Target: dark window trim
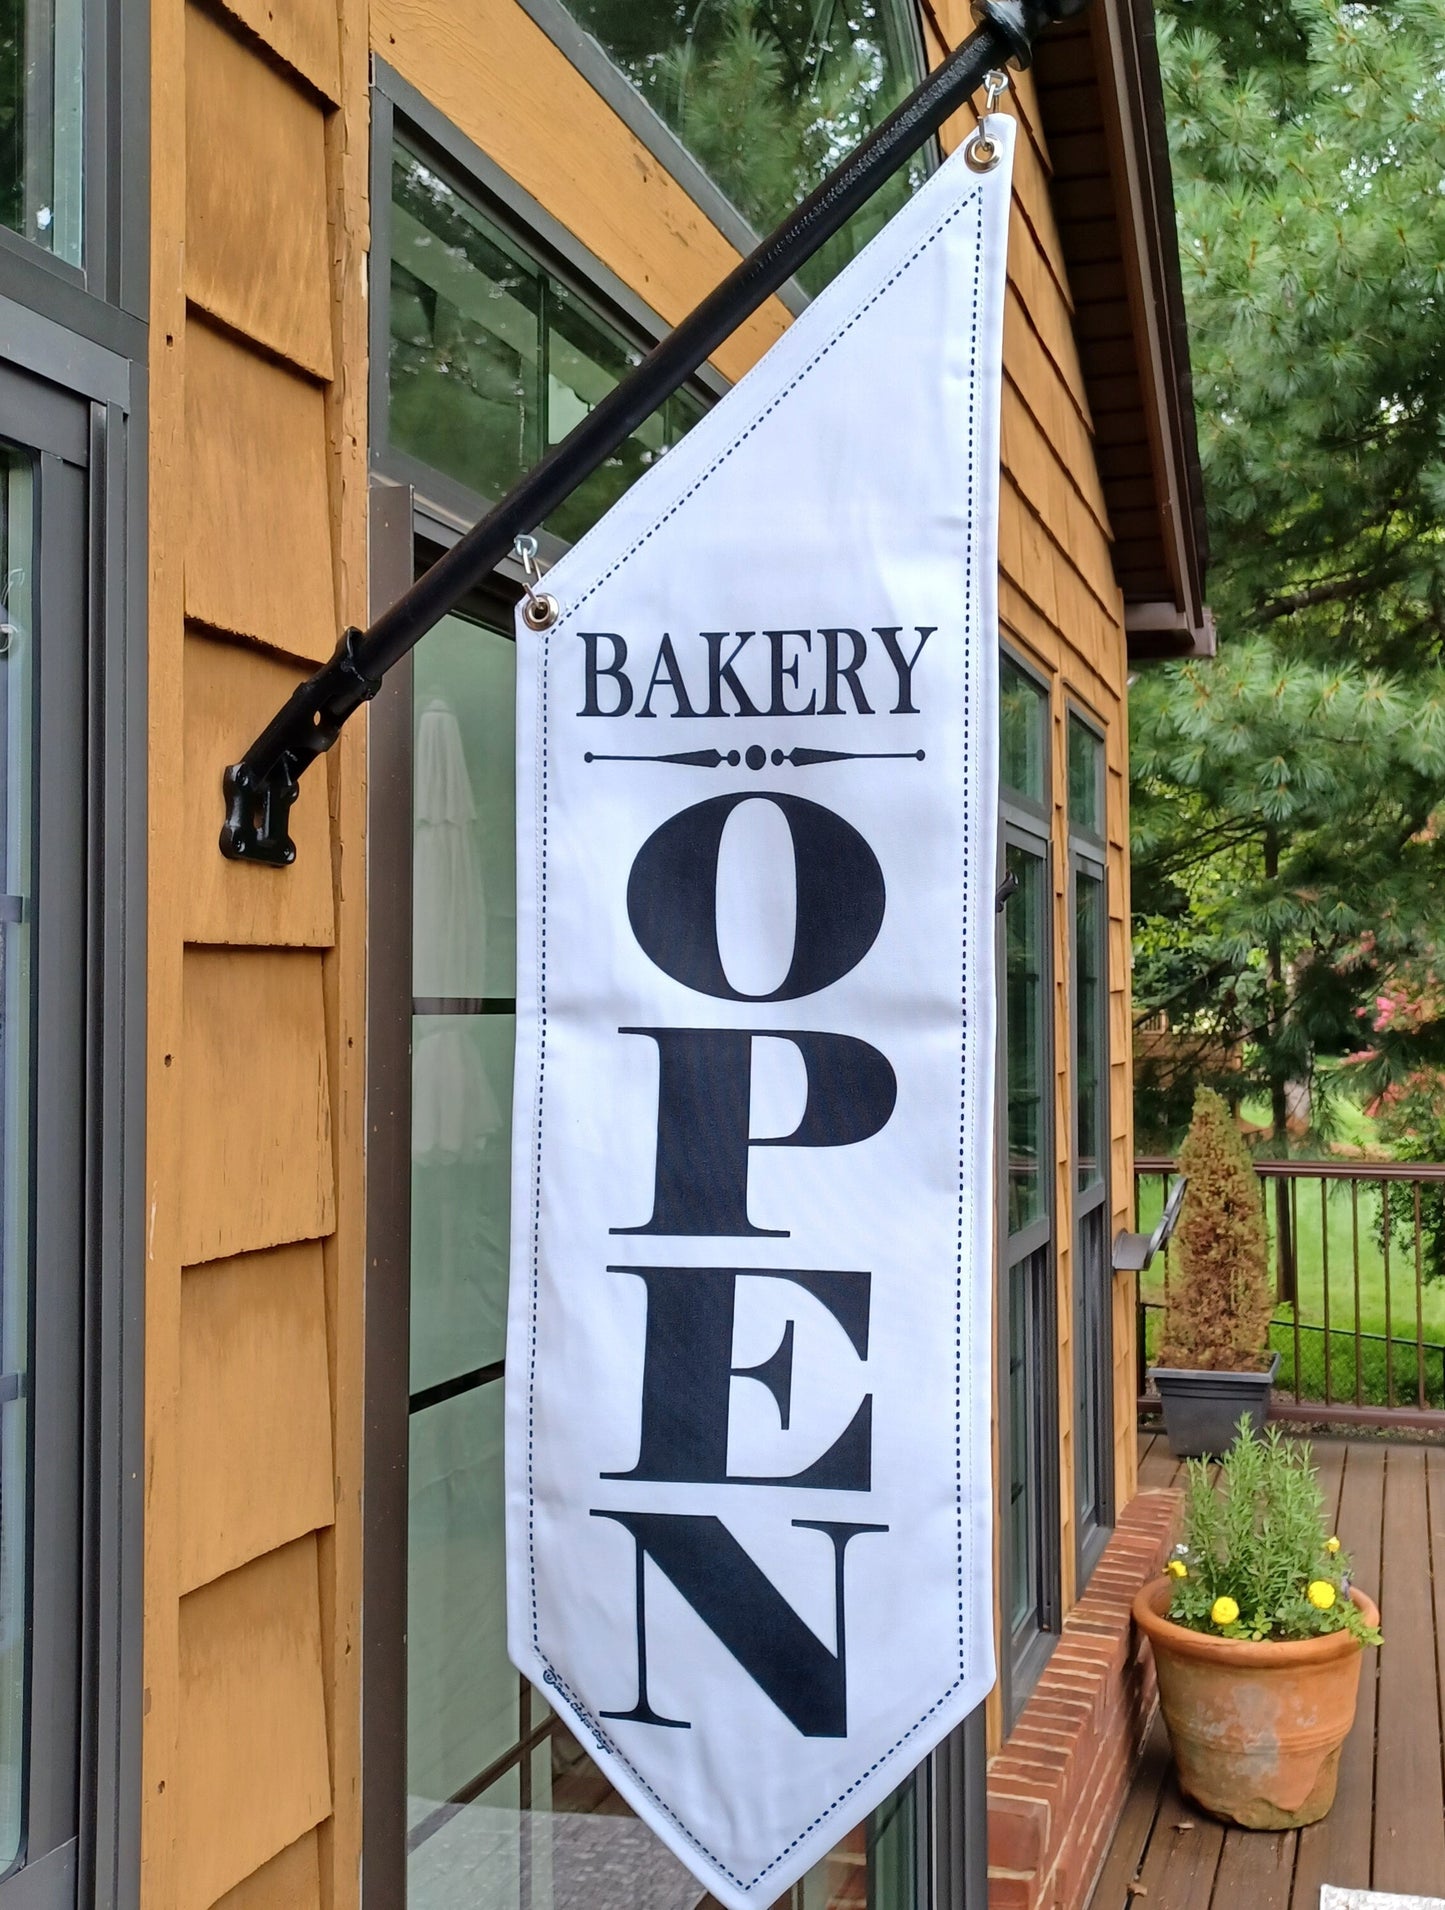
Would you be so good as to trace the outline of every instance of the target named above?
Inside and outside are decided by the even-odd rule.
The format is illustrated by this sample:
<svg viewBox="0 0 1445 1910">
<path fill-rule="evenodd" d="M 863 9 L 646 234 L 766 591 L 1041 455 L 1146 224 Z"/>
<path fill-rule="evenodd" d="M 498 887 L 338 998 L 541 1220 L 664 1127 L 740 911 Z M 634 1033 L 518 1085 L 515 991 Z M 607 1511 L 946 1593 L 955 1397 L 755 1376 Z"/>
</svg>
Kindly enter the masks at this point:
<svg viewBox="0 0 1445 1910">
<path fill-rule="evenodd" d="M 1037 1296 L 1038 1390 L 1040 1469 L 1037 1485 L 1038 1600 L 1036 1624 L 1017 1640 L 1009 1634 L 1009 1617 L 1014 1601 L 1008 1544 L 1000 1544 L 1000 1607 L 1006 1619 L 999 1669 L 1006 1731 L 1010 1730 L 1053 1650 L 1062 1615 L 1058 1399 L 1057 1256 L 1058 1209 L 1053 1094 L 1055 1059 L 1052 844 L 1034 815 L 1016 808 L 1007 796 L 1001 804 L 999 867 L 1004 869 L 1006 848 L 1011 843 L 1037 858 L 1043 871 L 1045 905 L 1043 1050 L 1041 1055 L 1045 1213 L 1014 1234 L 1008 1231 L 1007 1030 L 1005 1014 L 999 1017 L 998 1162 L 996 1190 L 999 1273 L 997 1292 L 999 1397 L 999 1492 L 1005 1490 L 1011 1467 L 1011 1428 L 1007 1394 L 1010 1355 L 1011 1281 L 1014 1269 L 1042 1254 L 1048 1270 Z M 1000 987 L 1006 976 L 1006 927 L 1003 913 L 998 922 Z"/>
<path fill-rule="evenodd" d="M 410 1058 L 412 839 L 412 675 L 410 658 L 389 673 L 368 713 L 368 873 L 366 1273 L 361 1770 L 362 1902 L 366 1910 L 397 1910 L 406 1900 L 407 1559 L 410 1361 L 410 1149 L 396 1140 L 409 1132 L 411 1116 Z M 395 600 L 415 575 L 412 489 L 373 478 L 370 499 L 370 598 L 373 611 Z"/>
<path fill-rule="evenodd" d="M 140 368 L 97 351 L 38 313 L 19 312 L 25 323 L 5 332 L 25 349 L 0 371 L 0 415 L 19 442 L 48 409 L 54 422 L 46 435 L 61 451 L 82 533 L 68 552 L 52 533 L 50 557 L 79 565 L 54 596 L 44 552 L 37 623 L 54 618 L 67 593 L 81 638 L 69 660 L 76 679 L 66 733 L 49 739 L 64 794 L 49 794 L 50 830 L 63 803 L 63 830 L 79 837 L 66 908 L 79 996 L 66 1071 L 72 1078 L 75 1246 L 83 1283 L 73 1322 L 50 1321 L 78 1343 L 70 1382 L 82 1416 L 71 1483 L 40 1473 L 34 1491 L 75 1495 L 74 1669 L 79 1691 L 76 1741 L 56 1750 L 73 1774 L 30 1827 L 48 1845 L 0 1886 L 0 1907 L 84 1903 L 112 1910 L 138 1902 L 140 1787 L 145 1076 L 146 670 L 144 646 L 126 637 L 144 626 L 146 461 L 136 451 L 142 408 L 127 402 Z M 67 1654 L 44 1639 L 46 1623 L 67 1626 L 62 1547 L 42 1561 L 35 1581 L 36 1651 L 59 1662 Z M 54 1008 L 45 1007 L 50 955 L 41 970 L 41 1032 L 49 1047 Z M 59 1133 L 51 1116 L 48 1150 L 53 1161 Z M 40 936 L 58 931 L 42 910 Z M 62 1793 L 78 1784 L 72 1809 Z M 49 1590 L 43 1574 L 60 1571 Z"/>
<path fill-rule="evenodd" d="M 24 285 L 26 303 L 67 308 L 73 328 L 91 336 L 114 332 L 105 314 L 143 321 L 148 307 L 149 63 L 149 0 L 86 0 L 83 20 L 84 94 L 81 123 L 83 196 L 81 262 L 73 265 L 24 235 L 0 227 L 0 254 L 11 288 Z"/>
<path fill-rule="evenodd" d="M 1107 817 L 1107 736 L 1100 720 L 1070 697 L 1066 704 L 1066 767 L 1075 722 L 1100 743 L 1098 798 L 1105 830 L 1097 833 L 1084 828 L 1065 811 L 1068 843 L 1068 913 L 1070 1072 L 1069 1196 L 1073 1207 L 1071 1254 L 1075 1348 L 1075 1544 L 1076 1596 L 1081 1596 L 1113 1530 L 1116 1516 L 1116 1485 L 1113 1462 L 1113 1366 L 1110 1358 L 1098 1376 L 1097 1425 L 1099 1472 L 1093 1483 L 1095 1511 L 1086 1522 L 1077 1463 L 1083 1447 L 1078 1433 L 1088 1402 L 1079 1381 L 1085 1345 L 1084 1314 L 1088 1299 L 1082 1284 L 1085 1274 L 1084 1223 L 1102 1207 L 1106 1214 L 1103 1266 L 1097 1270 L 1104 1290 L 1106 1332 L 1112 1342 L 1112 1274 L 1109 1263 L 1107 1218 L 1111 1191 L 1108 1120 L 1110 1109 Z M 1078 1135 L 1078 1028 L 1074 979 L 1077 972 L 1077 882 L 1081 869 L 1099 882 L 1103 909 L 1102 996 L 1098 1011 L 1104 1127 L 1100 1181 L 1084 1192 L 1077 1189 Z"/>
<path fill-rule="evenodd" d="M 996 1288 L 999 1458 L 998 1491 L 1005 1491 L 1011 1469 L 1011 1430 L 1007 1396 L 1010 1350 L 1010 1290 L 1012 1268 L 1043 1251 L 1050 1271 L 1039 1296 L 1038 1328 L 1044 1372 L 1040 1373 L 1039 1592 L 1037 1625 L 1017 1641 L 1010 1635 L 1009 1618 L 1013 1605 L 1010 1555 L 1004 1523 L 999 1550 L 999 1594 L 1004 1627 L 998 1668 L 1006 1734 L 1010 1731 L 1053 1651 L 1062 1621 L 1062 1602 L 1057 1359 L 1057 1251 L 1058 1199 L 1053 1102 L 1055 1071 L 1054 985 L 1055 981 L 1053 860 L 1052 683 L 1022 650 L 1004 637 L 999 653 L 1042 690 L 1045 735 L 1043 799 L 1041 803 L 1001 784 L 998 865 L 1001 880 L 1010 841 L 1039 857 L 1043 868 L 1046 917 L 1044 945 L 1046 1004 L 1042 1064 L 1044 1088 L 1046 1214 L 1011 1237 L 1008 1231 L 1007 1025 L 1003 1002 L 1006 972 L 1006 917 L 1000 912 L 997 929 L 1000 1000 L 996 1110 L 998 1164 L 996 1182 L 998 1277 Z"/>
<path fill-rule="evenodd" d="M 73 1840 L 16 1872 L 0 1890 L 4 1910 L 82 1903 L 97 1910 L 134 1910 L 140 1899 L 146 1075 L 147 702 L 146 581 L 148 573 L 146 423 L 149 288 L 150 26 L 148 0 L 86 0 L 82 271 L 18 235 L 0 234 L 0 368 L 36 380 L 83 425 L 88 488 L 85 563 L 87 718 L 67 748 L 87 820 L 84 1075 L 84 1391 L 78 1832 Z"/>
</svg>

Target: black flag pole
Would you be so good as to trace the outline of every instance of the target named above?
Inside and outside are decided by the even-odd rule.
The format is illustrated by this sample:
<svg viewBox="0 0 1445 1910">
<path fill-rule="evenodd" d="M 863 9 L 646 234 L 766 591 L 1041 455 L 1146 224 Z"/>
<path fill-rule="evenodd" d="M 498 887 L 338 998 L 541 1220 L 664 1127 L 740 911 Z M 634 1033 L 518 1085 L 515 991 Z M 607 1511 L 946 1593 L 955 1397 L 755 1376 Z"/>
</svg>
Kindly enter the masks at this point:
<svg viewBox="0 0 1445 1910">
<path fill-rule="evenodd" d="M 1088 0 L 974 0 L 979 28 L 875 131 L 534 467 L 366 630 L 346 629 L 329 661 L 296 689 L 239 761 L 223 773 L 227 812 L 219 843 L 223 856 L 284 868 L 296 858 L 288 827 L 301 776 L 313 760 L 332 746 L 349 716 L 377 693 L 385 674 L 510 553 L 518 536 L 531 533 L 898 171 L 981 85 L 992 67 L 1029 65 L 1034 38 L 1047 24 L 1079 14 Z"/>
</svg>

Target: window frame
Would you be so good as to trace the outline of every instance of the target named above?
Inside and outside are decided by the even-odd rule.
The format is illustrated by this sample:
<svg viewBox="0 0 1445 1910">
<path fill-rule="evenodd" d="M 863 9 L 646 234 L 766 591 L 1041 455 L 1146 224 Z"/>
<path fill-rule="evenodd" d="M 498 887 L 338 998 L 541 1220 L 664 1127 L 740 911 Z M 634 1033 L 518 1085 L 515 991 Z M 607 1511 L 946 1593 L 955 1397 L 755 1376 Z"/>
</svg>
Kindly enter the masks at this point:
<svg viewBox="0 0 1445 1910">
<path fill-rule="evenodd" d="M 1068 850 L 1070 1101 L 1069 1193 L 1073 1208 L 1072 1274 L 1075 1351 L 1075 1513 L 1076 1591 L 1081 1596 L 1112 1532 L 1116 1517 L 1113 1448 L 1113 1359 L 1088 1366 L 1090 1303 L 1098 1306 L 1101 1339 L 1112 1343 L 1112 1260 L 1108 1223 L 1111 1195 L 1109 1105 L 1108 851 L 1105 830 L 1091 831 L 1076 821 L 1065 803 Z M 1081 876 L 1097 882 L 1100 906 L 1100 997 L 1096 1008 L 1099 1069 L 1100 1173 L 1092 1187 L 1081 1191 L 1078 1183 L 1079 1141 L 1080 1022 L 1077 1011 L 1079 881 Z M 1076 727 L 1098 742 L 1096 812 L 1104 823 L 1107 792 L 1107 737 L 1103 724 L 1072 698 L 1066 706 L 1066 788 L 1072 787 L 1067 760 Z M 1092 1511 L 1088 1514 L 1079 1463 L 1083 1453 L 1084 1414 L 1092 1416 L 1097 1468 L 1092 1485 Z M 1102 1214 L 1102 1241 L 1096 1241 L 1096 1265 L 1091 1265 L 1086 1231 L 1099 1235 Z"/>
<path fill-rule="evenodd" d="M 145 761 L 144 655 L 125 636 L 141 619 L 143 461 L 129 459 L 125 366 L 76 350 L 74 338 L 35 314 L 25 360 L 0 365 L 0 427 L 7 441 L 36 453 L 39 575 L 36 595 L 32 781 L 36 831 L 30 850 L 36 910 L 32 1020 L 34 1047 L 30 1150 L 35 1191 L 31 1240 L 31 1417 L 24 1860 L 0 1878 L 0 1910 L 55 1910 L 133 1902 L 138 1887 L 142 1497 L 140 1372 L 144 1186 L 145 820 L 136 767 Z M 81 372 L 82 389 L 61 384 Z M 48 1270 L 40 1294 L 34 1268 Z"/>
<path fill-rule="evenodd" d="M 81 1383 L 79 1718 L 73 1754 L 79 1774 L 75 1836 L 12 1874 L 0 1894 L 0 1910 L 45 1910 L 54 1903 L 132 1910 L 140 1891 L 144 1496 L 144 1341 L 146 1270 L 147 773 L 149 736 L 146 588 L 149 566 L 145 440 L 149 354 L 150 21 L 147 0 L 85 0 L 82 263 L 73 266 L 21 234 L 0 229 L 0 408 L 10 440 L 25 441 L 24 418 L 64 413 L 62 437 L 84 470 L 86 520 L 71 585 L 79 588 L 84 616 L 84 709 L 60 759 L 88 830 L 83 859 L 85 980 L 81 1100 L 83 1265 Z"/>
<path fill-rule="evenodd" d="M 48 309 L 68 327 L 132 358 L 143 360 L 149 272 L 148 189 L 149 34 L 147 0 L 83 0 L 82 245 L 79 265 L 62 259 L 33 239 L 0 225 L 0 258 L 12 294 L 22 304 Z"/>
<path fill-rule="evenodd" d="M 1015 1234 L 1009 1232 L 1008 1150 L 1007 898 L 998 910 L 996 936 L 999 1005 L 996 1072 L 997 1358 L 998 1492 L 1004 1495 L 1012 1478 L 1012 1419 L 1009 1396 L 1016 1273 L 1023 1268 L 1031 1287 L 1025 1324 L 1036 1386 L 1031 1400 L 1040 1451 L 1034 1517 L 1035 1577 L 1033 1616 L 1022 1629 L 1013 1627 L 1014 1588 L 1007 1506 L 1000 1521 L 998 1578 L 1003 1634 L 998 1668 L 1007 1736 L 1054 1649 L 1062 1622 L 1058 1393 L 1057 1260 L 1058 1199 L 1054 1099 L 1055 1063 L 1054 996 L 1055 939 L 1052 738 L 1053 704 L 1050 679 L 1009 642 L 1002 641 L 999 654 L 1040 690 L 1044 739 L 1042 800 L 1005 786 L 1000 772 L 998 873 L 1003 884 L 1010 845 L 1038 859 L 1042 872 L 1044 919 L 1042 992 L 1045 1004 L 1040 1058 L 1044 1213 Z"/>
</svg>

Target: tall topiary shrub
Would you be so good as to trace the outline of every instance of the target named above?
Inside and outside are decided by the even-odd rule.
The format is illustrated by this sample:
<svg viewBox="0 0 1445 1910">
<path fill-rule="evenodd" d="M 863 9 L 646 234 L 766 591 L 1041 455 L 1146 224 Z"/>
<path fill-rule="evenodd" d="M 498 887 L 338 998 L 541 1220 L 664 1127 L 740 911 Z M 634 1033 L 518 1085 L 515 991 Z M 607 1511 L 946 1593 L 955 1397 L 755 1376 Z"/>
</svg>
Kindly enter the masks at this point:
<svg viewBox="0 0 1445 1910">
<path fill-rule="evenodd" d="M 1268 1326 L 1274 1303 L 1268 1268 L 1268 1237 L 1256 1178 L 1247 1152 L 1222 1097 L 1205 1088 L 1196 1095 L 1190 1128 L 1177 1163 L 1189 1182 L 1173 1242 L 1171 1271 L 1159 1364 L 1166 1367 L 1226 1371 L 1259 1371 L 1268 1364 Z"/>
</svg>

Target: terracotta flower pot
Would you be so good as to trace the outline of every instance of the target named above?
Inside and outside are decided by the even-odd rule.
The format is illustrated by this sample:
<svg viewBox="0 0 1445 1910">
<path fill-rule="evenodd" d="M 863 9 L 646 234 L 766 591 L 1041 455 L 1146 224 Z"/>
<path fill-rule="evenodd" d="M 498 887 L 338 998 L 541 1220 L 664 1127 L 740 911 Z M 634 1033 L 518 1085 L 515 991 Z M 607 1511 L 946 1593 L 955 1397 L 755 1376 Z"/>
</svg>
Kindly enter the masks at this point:
<svg viewBox="0 0 1445 1910">
<path fill-rule="evenodd" d="M 1249 1828 L 1287 1829 L 1319 1821 L 1334 1802 L 1340 1751 L 1355 1717 L 1362 1645 L 1347 1631 L 1299 1641 L 1243 1641 L 1205 1634 L 1177 1625 L 1165 1617 L 1173 1582 L 1163 1575 L 1143 1586 L 1133 1599 L 1133 1617 L 1153 1647 L 1163 1710 L 1182 1791 L 1213 1815 Z M 1357 1588 L 1351 1598 L 1369 1625 L 1379 1624 L 1378 1608 Z"/>
</svg>

